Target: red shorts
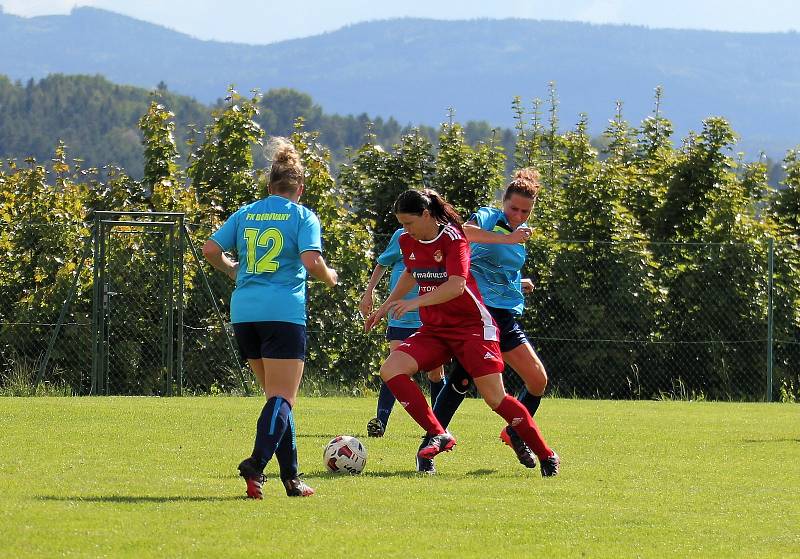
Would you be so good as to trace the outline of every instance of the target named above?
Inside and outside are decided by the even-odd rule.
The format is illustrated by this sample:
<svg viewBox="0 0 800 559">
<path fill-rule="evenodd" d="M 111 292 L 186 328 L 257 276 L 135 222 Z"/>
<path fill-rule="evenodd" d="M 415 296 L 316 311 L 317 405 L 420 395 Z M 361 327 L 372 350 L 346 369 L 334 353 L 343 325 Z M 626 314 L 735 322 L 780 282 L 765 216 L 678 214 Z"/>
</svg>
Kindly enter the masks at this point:
<svg viewBox="0 0 800 559">
<path fill-rule="evenodd" d="M 419 330 L 398 346 L 397 351 L 401 351 L 409 355 L 416 360 L 419 370 L 430 371 L 449 361 L 452 357 L 456 358 L 473 378 L 500 373 L 504 370 L 504 364 L 498 341 L 494 340 L 485 340 L 482 328 L 480 333 L 447 328 L 439 329 L 423 325 Z"/>
</svg>

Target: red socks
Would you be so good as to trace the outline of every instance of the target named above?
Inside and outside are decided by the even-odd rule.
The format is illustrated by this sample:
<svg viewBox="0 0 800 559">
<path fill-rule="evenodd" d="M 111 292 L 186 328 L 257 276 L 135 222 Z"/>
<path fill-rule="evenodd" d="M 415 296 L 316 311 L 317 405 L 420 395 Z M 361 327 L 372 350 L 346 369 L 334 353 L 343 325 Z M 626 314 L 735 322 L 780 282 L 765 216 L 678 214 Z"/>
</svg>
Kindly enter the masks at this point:
<svg viewBox="0 0 800 559">
<path fill-rule="evenodd" d="M 525 407 L 516 399 L 511 396 L 506 395 L 499 405 L 494 411 L 499 415 L 504 418 L 509 425 L 513 427 L 522 440 L 529 446 L 540 460 L 542 460 L 552 455 L 553 451 L 548 447 L 541 434 L 538 427 Z"/>
<path fill-rule="evenodd" d="M 437 435 L 445 432 L 445 430 L 436 418 L 423 393 L 410 377 L 404 374 L 400 374 L 385 382 L 397 400 L 405 409 L 414 420 L 430 435 Z"/>
</svg>

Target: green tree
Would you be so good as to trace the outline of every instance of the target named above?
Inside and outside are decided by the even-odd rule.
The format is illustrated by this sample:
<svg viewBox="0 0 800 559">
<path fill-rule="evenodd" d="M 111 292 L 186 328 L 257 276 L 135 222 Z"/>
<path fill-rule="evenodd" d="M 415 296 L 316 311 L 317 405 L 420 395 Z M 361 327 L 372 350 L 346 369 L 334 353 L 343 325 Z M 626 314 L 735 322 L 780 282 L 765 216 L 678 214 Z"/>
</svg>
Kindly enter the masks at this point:
<svg viewBox="0 0 800 559">
<path fill-rule="evenodd" d="M 692 365 L 692 378 L 701 378 L 691 388 L 716 398 L 729 398 L 757 394 L 761 389 L 766 368 L 765 351 L 758 351 L 752 341 L 764 339 L 767 297 L 767 257 L 765 239 L 769 234 L 770 224 L 758 221 L 753 191 L 766 188 L 766 175 L 761 170 L 759 179 L 752 175 L 745 181 L 736 173 L 738 166 L 730 154 L 735 134 L 723 118 L 706 119 L 701 134 L 690 138 L 674 167 L 665 202 L 660 212 L 659 230 L 664 240 L 698 244 L 659 244 L 660 282 L 667 295 L 660 326 L 662 338 L 675 344 L 681 353 L 673 353 L 663 365 L 665 370 L 680 371 L 688 363 Z M 680 375 L 685 383 L 688 377 Z"/>
<path fill-rule="evenodd" d="M 322 226 L 325 258 L 339 274 L 339 283 L 333 294 L 320 282 L 310 282 L 308 289 L 308 329 L 310 339 L 307 364 L 311 381 L 356 390 L 378 369 L 384 343 L 381 338 L 363 333 L 363 323 L 357 312 L 358 302 L 371 270 L 370 233 L 341 203 L 343 191 L 337 186 L 329 170 L 329 152 L 316 142 L 316 134 L 305 131 L 300 118 L 291 139 L 301 156 L 306 171 L 305 188 L 302 202 L 317 214 Z"/>
<path fill-rule="evenodd" d="M 555 257 L 550 285 L 535 328 L 547 339 L 559 340 L 575 338 L 586 342 L 547 342 L 541 345 L 548 356 L 548 366 L 557 371 L 559 382 L 564 381 L 579 390 L 602 383 L 597 393 L 579 392 L 584 395 L 625 396 L 636 395 L 631 382 L 631 371 L 642 365 L 647 356 L 641 352 L 642 345 L 630 342 L 648 337 L 651 330 L 657 291 L 653 276 L 655 264 L 635 218 L 623 203 L 625 193 L 624 182 L 628 175 L 627 162 L 630 150 L 624 149 L 629 130 L 621 122 L 613 123 L 607 133 L 617 142 L 615 148 L 604 161 L 600 162 L 587 134 L 587 119 L 582 117 L 575 130 L 564 137 L 566 163 L 563 197 L 571 202 L 564 208 L 563 221 L 558 225 L 561 247 Z"/>
<path fill-rule="evenodd" d="M 770 214 L 776 225 L 775 232 L 775 264 L 773 290 L 774 313 L 775 363 L 775 385 L 791 394 L 793 386 L 795 399 L 800 397 L 800 376 L 797 372 L 800 365 L 800 351 L 797 342 L 800 338 L 800 252 L 798 248 L 800 244 L 800 147 L 788 150 L 783 161 L 784 178 L 781 184 L 782 188 L 775 191 L 770 200 Z"/>
<path fill-rule="evenodd" d="M 217 225 L 241 206 L 257 198 L 257 182 L 253 165 L 253 147 L 262 145 L 263 130 L 255 120 L 258 110 L 258 95 L 246 100 L 231 87 L 224 107 L 212 113 L 214 121 L 206 128 L 203 142 L 192 155 L 188 173 L 201 206 L 210 212 L 213 224 Z"/>
<path fill-rule="evenodd" d="M 435 188 L 452 204 L 462 217 L 466 219 L 478 208 L 489 204 L 503 185 L 505 156 L 497 146 L 493 145 L 480 144 L 474 149 L 465 142 L 463 127 L 452 120 L 453 113 L 451 109 L 449 122 L 441 125 L 434 183 Z"/>
</svg>

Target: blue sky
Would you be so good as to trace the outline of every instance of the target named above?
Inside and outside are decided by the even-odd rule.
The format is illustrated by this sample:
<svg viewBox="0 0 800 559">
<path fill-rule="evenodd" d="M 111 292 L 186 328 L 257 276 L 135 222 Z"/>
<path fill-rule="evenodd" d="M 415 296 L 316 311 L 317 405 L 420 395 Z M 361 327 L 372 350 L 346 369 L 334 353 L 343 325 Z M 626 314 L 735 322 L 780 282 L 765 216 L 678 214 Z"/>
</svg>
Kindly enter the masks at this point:
<svg viewBox="0 0 800 559">
<path fill-rule="evenodd" d="M 309 0 L 296 2 L 260 0 L 0 0 L 6 13 L 28 16 L 68 13 L 73 6 L 92 6 L 113 11 L 158 24 L 204 39 L 260 44 L 317 34 L 362 21 L 400 17 L 423 17 L 439 19 L 507 18 L 547 19 L 640 25 L 644 26 L 750 32 L 767 32 L 800 30 L 800 0 L 792 0 L 512 0 L 408 0 L 388 2 L 377 0 Z"/>
</svg>

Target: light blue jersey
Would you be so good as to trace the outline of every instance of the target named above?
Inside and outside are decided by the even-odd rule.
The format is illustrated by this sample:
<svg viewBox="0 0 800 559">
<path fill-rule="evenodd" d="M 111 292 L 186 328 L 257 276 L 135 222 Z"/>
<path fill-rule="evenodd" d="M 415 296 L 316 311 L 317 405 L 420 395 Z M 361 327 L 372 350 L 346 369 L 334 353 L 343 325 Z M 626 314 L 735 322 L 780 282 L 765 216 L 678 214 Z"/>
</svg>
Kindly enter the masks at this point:
<svg viewBox="0 0 800 559">
<path fill-rule="evenodd" d="M 390 283 L 389 291 L 391 292 L 396 285 L 405 268 L 398 240 L 403 231 L 402 227 L 394 233 L 386 249 L 378 256 L 377 260 L 378 264 L 386 268 L 391 268 Z M 389 317 L 388 326 L 392 327 L 407 328 L 420 328 L 422 324 L 417 310 L 404 314 L 400 319 Z M 418 296 L 419 288 L 416 285 L 403 299 L 410 299 Z"/>
<path fill-rule="evenodd" d="M 493 244 L 471 243 L 471 272 L 475 278 L 486 306 L 510 310 L 517 315 L 522 315 L 524 307 L 524 298 L 521 289 L 521 271 L 526 259 L 526 250 L 524 244 Z M 513 230 L 508 223 L 502 210 L 483 206 L 468 220 L 475 222 L 483 230 L 509 235 Z"/>
<path fill-rule="evenodd" d="M 231 299 L 231 319 L 232 323 L 271 321 L 280 321 L 306 325 L 305 301 L 307 272 L 302 263 L 300 256 L 304 251 L 321 251 L 321 233 L 319 220 L 312 211 L 281 196 L 273 195 L 240 208 L 210 237 L 225 251 L 236 248 L 239 260 L 236 286 Z"/>
</svg>

